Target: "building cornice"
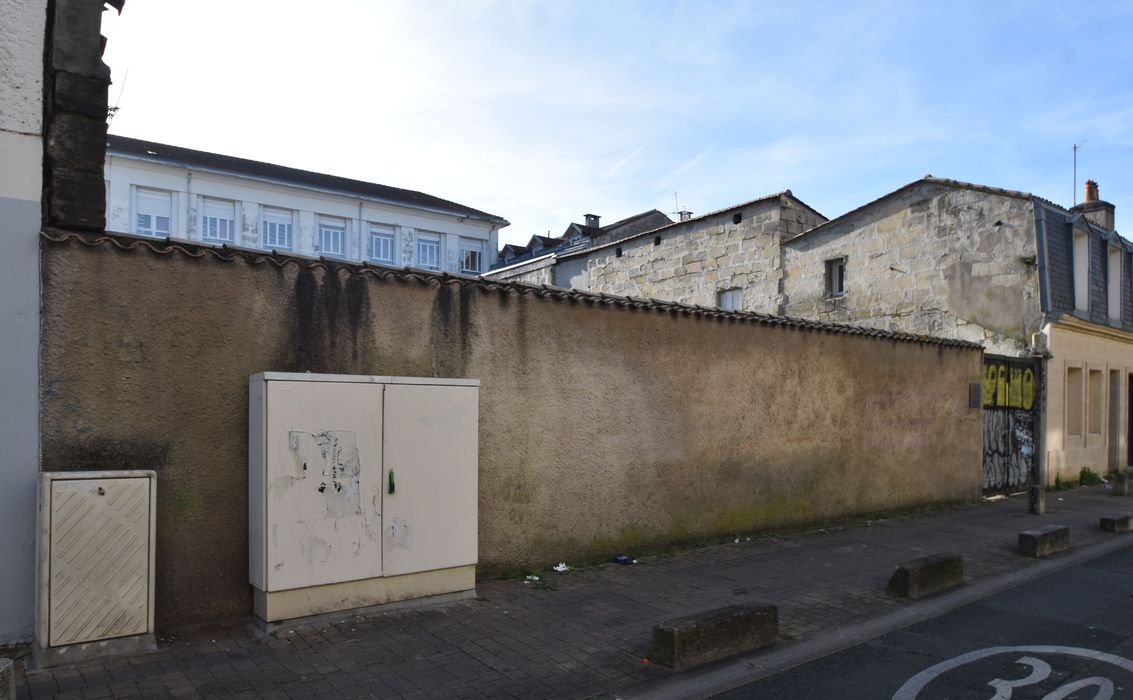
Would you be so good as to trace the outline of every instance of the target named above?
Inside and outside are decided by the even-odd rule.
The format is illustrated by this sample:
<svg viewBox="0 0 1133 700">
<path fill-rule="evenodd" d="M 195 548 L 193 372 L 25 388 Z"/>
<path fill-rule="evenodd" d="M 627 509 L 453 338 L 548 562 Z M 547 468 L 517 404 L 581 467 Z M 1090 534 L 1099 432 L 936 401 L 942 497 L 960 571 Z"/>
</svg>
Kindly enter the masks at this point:
<svg viewBox="0 0 1133 700">
<path fill-rule="evenodd" d="M 1056 329 L 1061 329 L 1127 343 L 1133 344 L 1133 333 L 1109 326 L 1087 321 L 1071 315 L 1063 314 L 1051 321 L 1051 326 Z"/>
</svg>

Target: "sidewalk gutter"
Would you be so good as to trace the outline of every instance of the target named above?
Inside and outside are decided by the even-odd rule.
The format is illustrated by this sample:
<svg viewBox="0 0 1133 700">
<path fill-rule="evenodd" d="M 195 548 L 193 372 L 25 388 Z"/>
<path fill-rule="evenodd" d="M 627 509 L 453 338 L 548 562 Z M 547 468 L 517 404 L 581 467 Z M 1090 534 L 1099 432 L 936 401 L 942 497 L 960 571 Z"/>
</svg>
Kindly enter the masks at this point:
<svg viewBox="0 0 1133 700">
<path fill-rule="evenodd" d="M 936 617 L 1016 587 L 1120 550 L 1133 545 L 1133 536 L 1116 535 L 1114 540 L 1090 545 L 1037 563 L 1026 568 L 966 585 L 947 593 L 910 603 L 906 608 L 869 620 L 820 633 L 809 639 L 779 643 L 769 651 L 737 657 L 701 670 L 685 672 L 680 675 L 651 682 L 613 694 L 617 699 L 682 700 L 710 697 L 844 650 L 884 635 Z"/>
</svg>

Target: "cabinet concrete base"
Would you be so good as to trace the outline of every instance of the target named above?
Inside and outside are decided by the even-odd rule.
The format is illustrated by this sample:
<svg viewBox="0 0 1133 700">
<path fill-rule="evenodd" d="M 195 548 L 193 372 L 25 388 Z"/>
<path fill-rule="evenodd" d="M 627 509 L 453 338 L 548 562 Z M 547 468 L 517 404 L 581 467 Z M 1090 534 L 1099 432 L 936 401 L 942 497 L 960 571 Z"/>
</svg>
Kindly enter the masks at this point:
<svg viewBox="0 0 1133 700">
<path fill-rule="evenodd" d="M 268 592 L 253 588 L 255 616 L 268 623 L 339 612 L 440 595 L 466 592 L 473 593 L 475 588 L 475 564 L 458 567 L 394 576 L 353 581 L 280 591 Z"/>
<path fill-rule="evenodd" d="M 39 669 L 66 664 L 76 664 L 99 658 L 113 656 L 135 655 L 146 652 L 155 651 L 157 647 L 154 634 L 143 634 L 69 645 L 53 647 L 43 647 L 36 641 L 33 646 L 33 658 L 34 666 Z"/>
</svg>

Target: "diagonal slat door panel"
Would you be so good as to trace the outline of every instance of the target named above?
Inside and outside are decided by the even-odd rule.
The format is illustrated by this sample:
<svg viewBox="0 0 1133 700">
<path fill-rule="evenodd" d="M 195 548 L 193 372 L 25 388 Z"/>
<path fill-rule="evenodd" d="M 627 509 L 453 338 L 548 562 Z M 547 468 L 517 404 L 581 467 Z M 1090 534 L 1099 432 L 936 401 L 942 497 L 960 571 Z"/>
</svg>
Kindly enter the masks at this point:
<svg viewBox="0 0 1133 700">
<path fill-rule="evenodd" d="M 51 497 L 49 634 L 51 647 L 145 633 L 148 625 L 149 480 L 144 478 L 53 480 Z"/>
</svg>

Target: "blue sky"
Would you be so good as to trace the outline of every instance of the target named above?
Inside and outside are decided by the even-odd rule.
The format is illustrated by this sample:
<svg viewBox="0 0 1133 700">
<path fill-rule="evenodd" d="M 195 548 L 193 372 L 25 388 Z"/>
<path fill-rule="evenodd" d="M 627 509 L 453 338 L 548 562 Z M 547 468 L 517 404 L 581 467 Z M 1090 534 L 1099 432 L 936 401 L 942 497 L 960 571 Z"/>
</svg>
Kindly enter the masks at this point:
<svg viewBox="0 0 1133 700">
<path fill-rule="evenodd" d="M 674 191 L 681 206 L 702 213 L 786 189 L 831 218 L 927 174 L 1032 192 L 1069 207 L 1087 177 L 1098 181 L 1102 198 L 1117 204 L 1117 228 L 1123 231 L 1133 198 L 1133 3 L 999 2 L 697 2 L 432 0 L 428 2 L 132 0 L 120 18 L 108 12 L 104 24 L 113 79 L 111 102 L 120 105 L 111 132 L 430 192 L 510 219 L 500 242 L 524 242 L 534 233 L 557 235 L 585 213 L 597 213 L 607 223 L 648 209 L 674 212 Z M 1071 147 L 1080 142 L 1077 192 L 1073 194 Z"/>
</svg>

